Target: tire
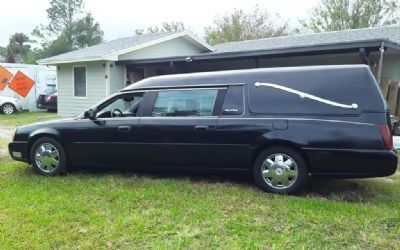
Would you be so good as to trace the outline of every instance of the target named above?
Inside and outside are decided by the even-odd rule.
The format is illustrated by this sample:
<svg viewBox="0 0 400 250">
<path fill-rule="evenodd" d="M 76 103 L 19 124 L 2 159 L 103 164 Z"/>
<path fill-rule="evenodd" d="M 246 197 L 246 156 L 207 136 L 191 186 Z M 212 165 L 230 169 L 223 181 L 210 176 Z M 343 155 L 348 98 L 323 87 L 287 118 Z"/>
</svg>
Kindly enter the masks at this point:
<svg viewBox="0 0 400 250">
<path fill-rule="evenodd" d="M 16 112 L 16 107 L 11 103 L 4 103 L 1 108 L 2 113 L 6 115 L 10 115 Z"/>
<path fill-rule="evenodd" d="M 279 194 L 292 194 L 297 193 L 303 189 L 307 181 L 307 168 L 306 163 L 302 156 L 296 151 L 287 147 L 271 147 L 261 152 L 256 159 L 253 168 L 253 176 L 257 185 L 263 190 L 267 192 Z"/>
<path fill-rule="evenodd" d="M 35 141 L 31 147 L 30 158 L 33 167 L 37 173 L 48 176 L 54 176 L 64 174 L 66 169 L 67 158 L 66 153 L 62 145 L 56 140 L 52 138 L 48 137 L 42 137 Z"/>
</svg>

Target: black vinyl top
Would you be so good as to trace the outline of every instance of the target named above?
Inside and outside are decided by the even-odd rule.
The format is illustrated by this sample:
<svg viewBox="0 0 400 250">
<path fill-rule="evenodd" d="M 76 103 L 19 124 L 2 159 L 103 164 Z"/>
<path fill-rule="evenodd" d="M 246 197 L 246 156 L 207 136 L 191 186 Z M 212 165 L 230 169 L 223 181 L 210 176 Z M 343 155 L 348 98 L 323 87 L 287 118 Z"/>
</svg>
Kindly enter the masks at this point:
<svg viewBox="0 0 400 250">
<path fill-rule="evenodd" d="M 170 75 L 153 77 L 145 79 L 125 88 L 123 91 L 176 88 L 207 87 L 248 84 L 249 102 L 249 111 L 256 113 L 303 113 L 304 109 L 312 113 L 355 114 L 361 111 L 382 111 L 387 109 L 387 106 L 376 82 L 368 66 L 364 65 L 335 65 L 333 66 L 312 66 L 256 69 L 210 72 Z M 358 108 L 343 108 L 337 107 L 306 98 L 301 98 L 297 95 L 280 89 L 262 86 L 255 86 L 256 82 L 265 83 L 269 83 L 299 91 L 331 101 L 348 105 L 357 104 Z M 271 105 L 275 108 L 271 111 Z M 258 105 L 267 103 L 269 105 Z M 308 108 L 313 107 L 314 111 Z"/>
</svg>

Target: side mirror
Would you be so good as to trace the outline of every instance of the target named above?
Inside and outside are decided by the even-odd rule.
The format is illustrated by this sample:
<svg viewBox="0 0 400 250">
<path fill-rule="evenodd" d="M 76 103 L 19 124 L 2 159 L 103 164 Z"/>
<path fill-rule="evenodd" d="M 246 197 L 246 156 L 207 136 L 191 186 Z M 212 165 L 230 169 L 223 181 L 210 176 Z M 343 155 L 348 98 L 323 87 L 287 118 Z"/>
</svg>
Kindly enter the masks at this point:
<svg viewBox="0 0 400 250">
<path fill-rule="evenodd" d="M 95 120 L 96 118 L 96 114 L 94 110 L 92 109 L 90 109 L 84 112 L 84 116 L 85 118 L 89 118 L 91 120 Z"/>
</svg>

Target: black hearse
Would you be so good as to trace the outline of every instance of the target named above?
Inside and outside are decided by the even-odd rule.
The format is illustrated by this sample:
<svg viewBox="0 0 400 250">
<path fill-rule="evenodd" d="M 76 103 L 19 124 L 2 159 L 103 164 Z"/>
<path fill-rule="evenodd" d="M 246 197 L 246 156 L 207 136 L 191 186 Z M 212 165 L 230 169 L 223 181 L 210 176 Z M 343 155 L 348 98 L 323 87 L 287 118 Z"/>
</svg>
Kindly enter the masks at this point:
<svg viewBox="0 0 400 250">
<path fill-rule="evenodd" d="M 19 127 L 9 147 L 10 154 L 16 160 L 31 163 L 36 171 L 45 175 L 56 175 L 66 170 L 68 166 L 91 165 L 202 168 L 251 171 L 258 186 L 266 191 L 278 193 L 292 193 L 301 189 L 309 176 L 336 178 L 354 178 L 386 176 L 396 173 L 397 155 L 393 148 L 388 107 L 369 68 L 362 65 L 348 66 L 321 66 L 244 70 L 173 75 L 148 78 L 124 89 L 75 118 L 45 122 Z"/>
</svg>

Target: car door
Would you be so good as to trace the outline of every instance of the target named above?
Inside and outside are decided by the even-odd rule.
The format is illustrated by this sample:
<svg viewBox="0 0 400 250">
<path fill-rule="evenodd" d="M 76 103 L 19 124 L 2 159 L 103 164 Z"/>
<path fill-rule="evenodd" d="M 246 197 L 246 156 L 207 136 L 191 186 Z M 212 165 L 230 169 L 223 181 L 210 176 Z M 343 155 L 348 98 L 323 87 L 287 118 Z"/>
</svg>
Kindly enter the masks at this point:
<svg viewBox="0 0 400 250">
<path fill-rule="evenodd" d="M 198 88 L 196 89 L 179 89 L 152 91 L 146 102 L 143 112 L 143 116 L 140 121 L 138 132 L 139 140 L 142 145 L 140 149 L 142 162 L 145 165 L 180 167 L 193 167 L 200 168 L 215 167 L 216 154 L 214 150 L 215 137 L 214 137 L 221 103 L 220 101 L 225 93 L 225 88 Z"/>
<path fill-rule="evenodd" d="M 88 165 L 135 165 L 135 159 L 137 156 L 137 127 L 139 123 L 142 101 L 144 92 L 137 92 L 135 93 L 126 93 L 118 95 L 100 105 L 96 110 L 96 119 L 92 120 L 86 118 L 77 120 L 71 133 L 69 133 L 71 138 L 72 144 L 70 155 L 72 162 Z"/>
<path fill-rule="evenodd" d="M 261 138 L 263 134 L 267 132 L 271 122 L 270 120 L 258 119 L 251 119 L 245 107 L 245 90 L 244 85 L 238 85 L 229 85 L 221 110 L 216 130 L 216 145 L 215 150 L 220 167 L 235 169 L 245 169 L 250 167 L 253 161 L 254 145 Z"/>
</svg>

